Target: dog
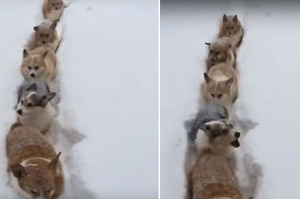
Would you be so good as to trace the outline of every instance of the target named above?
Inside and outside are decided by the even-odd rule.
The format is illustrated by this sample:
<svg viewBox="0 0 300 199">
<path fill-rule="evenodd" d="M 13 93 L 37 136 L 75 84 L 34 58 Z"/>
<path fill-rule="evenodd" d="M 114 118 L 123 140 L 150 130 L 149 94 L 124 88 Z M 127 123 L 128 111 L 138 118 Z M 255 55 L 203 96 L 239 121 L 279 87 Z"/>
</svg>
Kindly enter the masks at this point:
<svg viewBox="0 0 300 199">
<path fill-rule="evenodd" d="M 46 46 L 40 46 L 28 52 L 25 48 L 23 51 L 23 60 L 21 65 L 20 70 L 25 80 L 36 79 L 40 79 L 46 81 L 54 81 L 56 77 L 57 73 L 57 66 L 58 61 L 56 56 L 53 50 Z"/>
<path fill-rule="evenodd" d="M 239 20 L 237 15 L 231 16 L 226 16 L 224 13 L 223 18 L 223 20 L 221 25 L 219 34 L 219 38 L 226 37 L 228 37 L 232 39 L 234 47 L 237 48 L 241 45 L 244 35 L 244 30 Z"/>
<path fill-rule="evenodd" d="M 57 22 L 55 21 L 50 24 L 43 22 L 42 24 L 33 27 L 34 33 L 26 46 L 26 47 L 28 50 L 32 50 L 36 48 L 36 47 L 45 46 L 49 47 L 50 48 L 56 53 L 58 49 L 60 42 L 61 42 L 58 36 L 57 29 L 56 31 Z"/>
<path fill-rule="evenodd" d="M 209 46 L 209 51 L 208 56 L 206 60 L 206 72 L 209 72 L 210 68 L 215 65 L 221 63 L 225 63 L 231 66 L 235 69 L 236 67 L 236 50 L 233 45 L 235 45 L 234 44 L 233 40 L 227 37 L 222 37 L 215 42 L 213 43 L 204 43 Z"/>
<path fill-rule="evenodd" d="M 22 97 L 17 105 L 16 112 L 18 122 L 25 126 L 37 128 L 46 138 L 51 144 L 55 143 L 55 139 L 56 135 L 53 131 L 53 124 L 55 120 L 56 113 L 55 109 L 51 105 L 50 101 L 55 97 L 56 93 L 52 92 L 44 95 L 37 93 L 34 88 L 34 84 L 32 84 L 26 91 Z"/>
<path fill-rule="evenodd" d="M 39 80 L 26 80 L 18 87 L 17 92 L 17 104 L 19 103 L 20 103 L 21 98 L 23 97 L 26 92 L 32 91 L 44 96 L 45 96 L 52 92 L 49 87 L 49 86 L 46 82 Z M 57 92 L 55 92 L 56 94 L 54 98 L 50 100 L 50 103 L 57 113 L 56 114 L 57 117 L 58 113 L 58 104 L 60 101 L 60 97 Z M 15 109 L 17 108 L 17 105 L 16 104 Z"/>
<path fill-rule="evenodd" d="M 205 81 L 203 82 L 201 87 L 202 93 L 202 99 L 206 103 L 212 102 L 216 102 L 226 107 L 230 115 L 232 113 L 235 103 L 238 97 L 238 76 L 236 70 L 233 69 L 233 67 L 226 63 L 221 63 L 216 65 L 215 65 L 210 69 L 208 73 L 204 73 L 204 77 Z"/>
<path fill-rule="evenodd" d="M 53 21 L 59 21 L 62 15 L 64 10 L 66 7 L 65 2 L 64 4 L 63 0 L 44 0 L 43 6 L 42 9 L 44 18 Z"/>
<path fill-rule="evenodd" d="M 197 145 L 197 157 L 195 163 L 190 168 L 188 175 L 188 182 L 186 199 L 244 199 L 238 188 L 238 183 L 230 164 L 229 159 L 232 156 L 234 149 L 240 146 L 239 139 L 240 133 L 233 130 L 233 126 L 225 120 L 219 120 L 217 121 L 212 121 L 205 124 L 205 134 L 208 140 L 202 145 Z"/>
<path fill-rule="evenodd" d="M 8 166 L 7 170 L 10 175 L 13 188 L 21 195 L 25 198 L 57 199 L 64 191 L 64 176 L 62 166 L 59 158 L 61 153 L 56 154 L 54 149 L 45 139 L 38 129 L 30 127 L 24 126 L 19 123 L 12 124 L 12 126 L 6 138 L 6 152 L 8 160 Z"/>
</svg>

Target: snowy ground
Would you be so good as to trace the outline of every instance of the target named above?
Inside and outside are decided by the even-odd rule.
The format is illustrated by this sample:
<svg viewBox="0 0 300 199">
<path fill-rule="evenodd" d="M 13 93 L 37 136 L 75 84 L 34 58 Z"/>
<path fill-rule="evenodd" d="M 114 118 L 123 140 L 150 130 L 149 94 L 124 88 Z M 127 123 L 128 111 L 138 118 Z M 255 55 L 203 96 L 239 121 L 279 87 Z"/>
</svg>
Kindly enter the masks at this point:
<svg viewBox="0 0 300 199">
<path fill-rule="evenodd" d="M 124 198 L 132 199 L 136 198 L 151 199 L 157 198 L 158 192 L 158 75 L 158 8 L 157 1 L 151 0 L 107 1 L 85 0 L 71 4 L 65 12 L 62 22 L 65 26 L 64 41 L 59 53 L 60 58 L 62 99 L 60 106 L 61 118 L 71 126 L 87 136 L 84 140 L 75 146 L 74 156 L 76 157 L 77 176 L 82 178 L 87 191 L 95 198 L 115 199 Z M 0 16 L 3 20 L 0 34 L 1 44 L 0 52 L 1 56 L 0 91 L 2 98 L 0 102 L 1 112 L 0 117 L 1 143 L 0 188 L 0 198 L 12 199 L 11 189 L 7 187 L 5 149 L 4 141 L 7 131 L 15 116 L 13 110 L 16 100 L 16 87 L 22 80 L 19 70 L 22 56 L 22 47 L 25 43 L 34 26 L 38 21 L 41 8 L 41 1 L 14 1 L 0 1 Z M 80 183 L 77 187 L 84 187 Z M 74 197 L 71 199 L 82 199 Z"/>
<path fill-rule="evenodd" d="M 207 54 L 207 49 L 204 43 L 213 40 L 217 34 L 222 14 L 238 14 L 245 26 L 246 34 L 238 55 L 239 68 L 241 77 L 240 101 L 248 117 L 259 123 L 255 129 L 249 132 L 243 142 L 252 153 L 258 163 L 262 165 L 264 175 L 263 184 L 259 189 L 256 199 L 275 199 L 286 198 L 295 199 L 299 198 L 298 180 L 300 176 L 299 168 L 300 164 L 299 154 L 300 104 L 300 96 L 298 91 L 300 67 L 297 63 L 300 28 L 300 4 L 287 2 L 273 4 L 254 2 L 247 4 L 242 1 L 235 2 L 231 1 L 224 1 L 218 4 L 193 3 L 189 4 L 167 3 L 161 5 L 161 199 L 182 199 L 185 191 L 184 186 L 185 185 L 183 168 L 186 140 L 183 122 L 196 112 L 199 93 L 199 84 L 203 81 L 204 61 Z"/>
</svg>

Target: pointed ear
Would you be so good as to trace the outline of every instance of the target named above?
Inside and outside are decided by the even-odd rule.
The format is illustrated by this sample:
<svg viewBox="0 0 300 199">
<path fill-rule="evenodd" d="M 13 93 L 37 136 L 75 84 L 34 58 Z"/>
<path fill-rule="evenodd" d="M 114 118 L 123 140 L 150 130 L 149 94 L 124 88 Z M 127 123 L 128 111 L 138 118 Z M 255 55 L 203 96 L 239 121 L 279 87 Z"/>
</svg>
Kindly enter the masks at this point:
<svg viewBox="0 0 300 199">
<path fill-rule="evenodd" d="M 19 180 L 22 179 L 22 178 L 25 174 L 25 168 L 20 164 L 16 164 L 18 165 L 13 165 L 10 167 L 11 171 L 15 177 Z"/>
<path fill-rule="evenodd" d="M 38 31 L 39 27 L 38 26 L 34 26 L 33 29 L 33 30 Z"/>
<path fill-rule="evenodd" d="M 223 18 L 223 23 L 228 21 L 228 19 L 226 15 L 224 13 Z"/>
<path fill-rule="evenodd" d="M 234 80 L 232 76 L 230 79 L 224 81 L 224 83 L 226 86 L 230 86 L 233 82 L 233 81 Z"/>
<path fill-rule="evenodd" d="M 29 54 L 27 50 L 25 48 L 23 51 L 23 58 L 27 57 Z"/>
<path fill-rule="evenodd" d="M 207 84 L 208 83 L 212 80 L 211 79 L 207 73 L 204 73 L 204 78 Z"/>
<path fill-rule="evenodd" d="M 234 15 L 233 19 L 232 19 L 236 24 L 238 22 L 238 18 L 237 15 Z"/>
<path fill-rule="evenodd" d="M 53 170 L 56 171 L 57 166 L 59 158 L 61 154 L 61 152 L 59 152 L 57 156 L 48 164 L 48 167 Z"/>
<path fill-rule="evenodd" d="M 48 94 L 43 96 L 44 99 L 48 101 L 52 100 L 56 95 L 56 93 L 54 92 L 52 92 Z"/>
<path fill-rule="evenodd" d="M 207 42 L 206 41 L 205 45 L 210 46 L 212 44 Z"/>
<path fill-rule="evenodd" d="M 33 83 L 25 90 L 30 91 L 37 91 L 37 84 L 35 83 Z"/>
<path fill-rule="evenodd" d="M 57 25 L 57 21 L 55 21 L 51 24 L 50 28 L 52 29 L 55 29 Z"/>
<path fill-rule="evenodd" d="M 48 54 L 48 49 L 43 55 L 42 53 L 42 58 L 45 59 Z"/>
</svg>

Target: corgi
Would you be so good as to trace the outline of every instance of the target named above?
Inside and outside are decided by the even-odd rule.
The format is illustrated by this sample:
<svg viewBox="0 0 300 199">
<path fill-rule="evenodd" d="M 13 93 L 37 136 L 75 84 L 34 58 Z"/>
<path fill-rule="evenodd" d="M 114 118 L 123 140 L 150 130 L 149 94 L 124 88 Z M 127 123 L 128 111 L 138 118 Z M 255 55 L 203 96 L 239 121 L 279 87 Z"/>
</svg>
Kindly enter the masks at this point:
<svg viewBox="0 0 300 199">
<path fill-rule="evenodd" d="M 233 170 L 228 159 L 232 156 L 234 149 L 239 147 L 240 145 L 238 138 L 240 137 L 240 133 L 234 131 L 232 125 L 225 120 L 221 120 L 217 121 L 212 121 L 205 124 L 205 134 L 208 140 L 202 145 L 197 145 L 197 157 L 195 162 L 189 171 L 188 176 L 187 199 L 244 199 L 238 188 L 238 182 Z"/>
<path fill-rule="evenodd" d="M 221 25 L 219 34 L 219 38 L 226 37 L 228 37 L 232 39 L 234 48 L 238 48 L 240 46 L 244 36 L 244 30 L 239 20 L 237 15 L 231 16 L 226 16 L 224 13 L 223 18 L 223 20 Z"/>
<path fill-rule="evenodd" d="M 23 51 L 23 59 L 22 64 L 20 70 L 25 79 L 25 80 L 36 79 L 40 79 L 46 81 L 52 81 L 56 78 L 58 61 L 56 56 L 53 50 L 46 46 L 40 46 L 28 52 L 25 48 Z"/>
<path fill-rule="evenodd" d="M 35 31 L 30 40 L 26 46 L 26 47 L 28 50 L 32 50 L 36 48 L 36 47 L 45 46 L 49 47 L 50 48 L 56 53 L 58 49 L 60 42 L 61 42 L 56 29 L 57 23 L 56 21 L 51 24 L 49 24 L 44 22 L 41 24 L 37 26 L 34 26 L 33 30 Z"/>
<path fill-rule="evenodd" d="M 222 37 L 215 42 L 213 43 L 204 43 L 209 46 L 209 51 L 208 56 L 206 60 L 206 72 L 209 72 L 210 68 L 215 65 L 221 63 L 225 63 L 231 66 L 235 69 L 236 67 L 236 51 L 233 45 L 234 42 L 230 38 L 226 37 Z"/>
<path fill-rule="evenodd" d="M 31 89 L 33 88 L 29 88 L 24 94 L 17 105 L 16 112 L 18 122 L 25 126 L 37 128 L 42 134 L 46 136 L 48 142 L 53 143 L 55 142 L 56 133 L 52 132 L 53 124 L 55 121 L 55 117 L 56 113 L 55 109 L 54 109 L 49 101 L 55 97 L 56 93 L 52 92 L 45 95 L 42 95 Z"/>
<path fill-rule="evenodd" d="M 8 166 L 7 170 L 10 175 L 13 188 L 22 196 L 26 198 L 56 199 L 64 192 L 64 176 L 62 166 L 59 158 L 61 153 L 56 154 L 54 148 L 47 142 L 42 134 L 35 128 L 23 126 L 19 123 L 12 124 L 12 126 L 6 138 L 6 152 L 8 160 Z"/>
<path fill-rule="evenodd" d="M 227 109 L 230 115 L 231 114 L 233 110 L 236 101 L 238 97 L 238 76 L 236 71 L 229 65 L 225 63 L 222 63 L 215 65 L 210 69 L 208 73 L 204 73 L 204 77 L 205 81 L 203 83 L 201 88 L 202 90 L 202 99 L 205 103 L 214 102 L 219 103 L 227 108 Z"/>
<path fill-rule="evenodd" d="M 63 0 L 44 0 L 43 6 L 42 9 L 44 18 L 47 19 L 51 21 L 59 21 L 61 17 L 66 6 Z"/>
<path fill-rule="evenodd" d="M 39 95 L 43 95 L 45 96 L 52 92 L 49 87 L 49 86 L 46 82 L 39 80 L 25 80 L 27 81 L 23 81 L 23 83 L 18 87 L 17 94 L 17 104 L 20 103 L 21 99 L 26 93 L 27 92 L 32 91 L 38 93 Z M 57 94 L 57 92 L 55 92 L 56 94 L 54 98 L 49 101 L 52 106 L 56 111 L 56 117 L 58 114 L 58 104 L 60 101 L 60 95 Z M 14 107 L 17 108 L 17 105 Z"/>
</svg>

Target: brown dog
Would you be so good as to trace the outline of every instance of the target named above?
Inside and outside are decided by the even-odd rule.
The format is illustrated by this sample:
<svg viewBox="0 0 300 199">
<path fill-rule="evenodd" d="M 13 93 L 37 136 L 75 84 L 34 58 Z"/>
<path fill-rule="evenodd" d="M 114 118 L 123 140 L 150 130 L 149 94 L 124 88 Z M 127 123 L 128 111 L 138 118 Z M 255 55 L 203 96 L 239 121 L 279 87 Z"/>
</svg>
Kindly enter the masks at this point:
<svg viewBox="0 0 300 199">
<path fill-rule="evenodd" d="M 228 37 L 232 39 L 233 40 L 233 44 L 235 48 L 239 47 L 243 39 L 244 34 L 244 30 L 237 16 L 238 15 L 230 16 L 226 16 L 224 13 L 223 18 L 223 20 L 221 25 L 219 34 L 219 38 L 226 37 Z"/>
<path fill-rule="evenodd" d="M 197 149 L 198 156 L 195 163 L 190 170 L 188 178 L 188 182 L 187 199 L 243 199 L 241 192 L 238 189 L 238 183 L 228 159 L 232 154 L 234 146 L 236 148 L 240 146 L 238 139 L 240 135 L 240 133 L 234 131 L 232 125 L 222 120 L 220 121 L 213 121 L 205 124 L 206 128 L 205 132 L 208 138 L 207 143 Z"/>
<path fill-rule="evenodd" d="M 37 129 L 20 125 L 22 124 L 15 123 L 11 128 L 6 139 L 6 152 L 8 160 L 8 171 L 12 174 L 11 177 L 13 183 L 13 187 L 23 196 L 29 198 L 33 198 L 42 197 L 46 199 L 55 199 L 62 194 L 64 187 L 64 182 L 62 166 L 59 160 L 60 153 L 56 154 L 54 148 L 46 141 L 41 133 Z"/>
<path fill-rule="evenodd" d="M 65 8 L 65 5 L 63 1 L 61 0 L 44 0 L 43 8 L 42 9 L 44 18 L 53 21 L 58 21 L 61 17 Z"/>
</svg>

